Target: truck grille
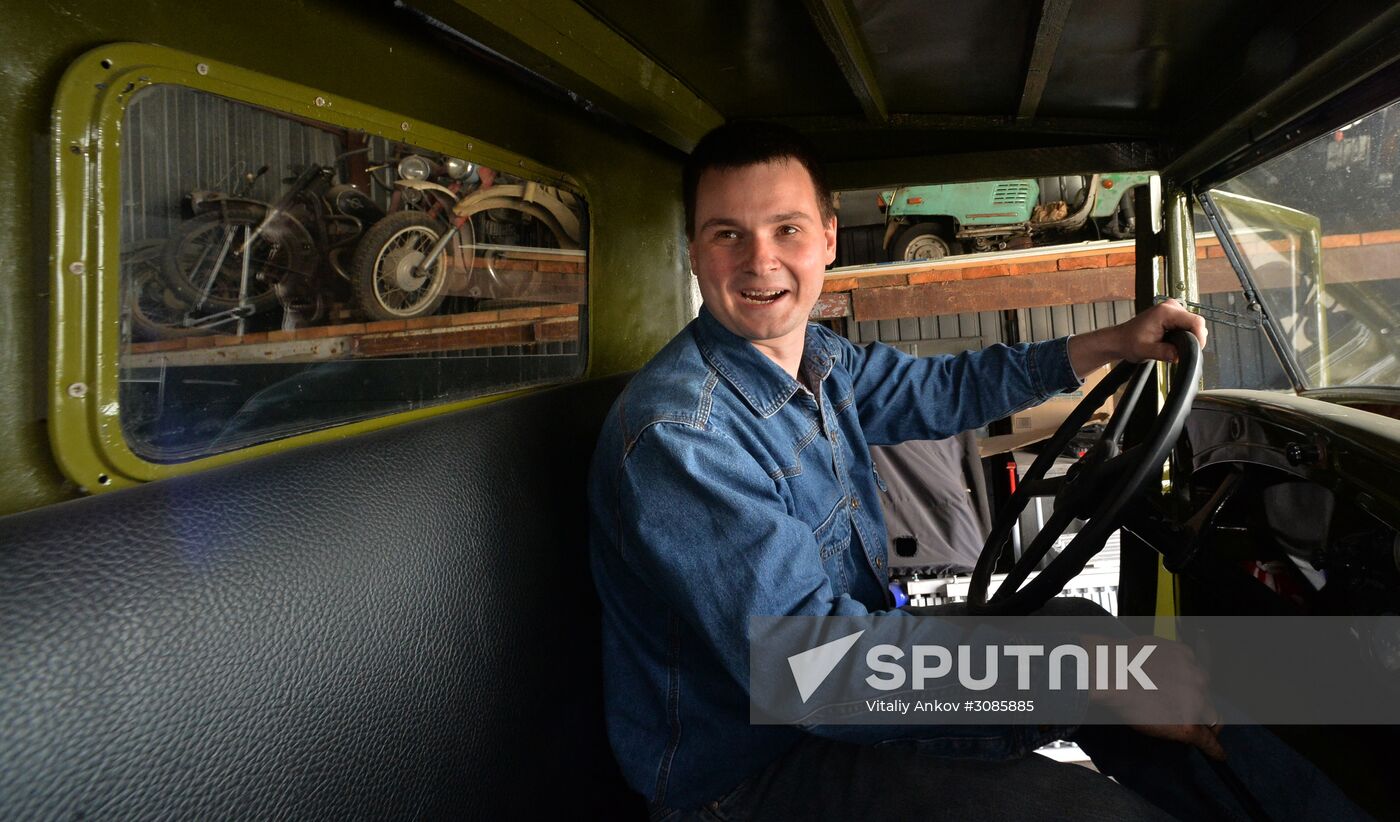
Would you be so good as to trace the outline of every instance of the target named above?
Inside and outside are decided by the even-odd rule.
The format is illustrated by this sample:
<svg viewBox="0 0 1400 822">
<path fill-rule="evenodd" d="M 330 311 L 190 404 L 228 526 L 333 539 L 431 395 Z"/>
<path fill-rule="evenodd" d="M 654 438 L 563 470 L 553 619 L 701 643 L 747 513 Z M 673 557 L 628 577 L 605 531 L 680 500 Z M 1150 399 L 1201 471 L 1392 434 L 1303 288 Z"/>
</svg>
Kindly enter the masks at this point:
<svg viewBox="0 0 1400 822">
<path fill-rule="evenodd" d="M 993 194 L 993 204 L 998 205 L 1008 205 L 1017 206 L 1027 204 L 1030 198 L 1030 185 L 1025 182 L 1014 181 L 999 183 L 996 187 Z"/>
</svg>

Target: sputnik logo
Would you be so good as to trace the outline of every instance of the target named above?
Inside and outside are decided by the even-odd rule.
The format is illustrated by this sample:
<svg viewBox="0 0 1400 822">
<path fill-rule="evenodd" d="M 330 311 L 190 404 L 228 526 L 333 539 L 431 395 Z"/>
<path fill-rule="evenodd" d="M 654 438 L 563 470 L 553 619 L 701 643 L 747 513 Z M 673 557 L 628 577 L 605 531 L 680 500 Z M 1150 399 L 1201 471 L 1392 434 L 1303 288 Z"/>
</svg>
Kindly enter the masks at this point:
<svg viewBox="0 0 1400 822">
<path fill-rule="evenodd" d="M 861 630 L 841 638 L 828 642 L 787 658 L 803 704 L 827 678 L 865 631 Z"/>
</svg>

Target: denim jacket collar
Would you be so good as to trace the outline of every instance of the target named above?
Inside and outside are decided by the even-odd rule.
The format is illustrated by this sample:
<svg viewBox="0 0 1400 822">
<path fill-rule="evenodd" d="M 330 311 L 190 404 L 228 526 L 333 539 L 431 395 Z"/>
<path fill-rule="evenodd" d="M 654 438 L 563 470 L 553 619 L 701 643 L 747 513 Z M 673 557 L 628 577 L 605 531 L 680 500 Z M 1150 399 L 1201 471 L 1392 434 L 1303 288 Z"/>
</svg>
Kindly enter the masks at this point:
<svg viewBox="0 0 1400 822">
<path fill-rule="evenodd" d="M 801 385 L 773 361 L 747 340 L 726 328 L 702 305 L 694 329 L 697 345 L 708 363 L 731 384 L 748 405 L 762 418 L 771 417 L 801 389 Z M 832 350 L 810 322 L 807 327 L 801 368 L 807 371 L 819 382 L 830 374 L 837 352 Z"/>
</svg>

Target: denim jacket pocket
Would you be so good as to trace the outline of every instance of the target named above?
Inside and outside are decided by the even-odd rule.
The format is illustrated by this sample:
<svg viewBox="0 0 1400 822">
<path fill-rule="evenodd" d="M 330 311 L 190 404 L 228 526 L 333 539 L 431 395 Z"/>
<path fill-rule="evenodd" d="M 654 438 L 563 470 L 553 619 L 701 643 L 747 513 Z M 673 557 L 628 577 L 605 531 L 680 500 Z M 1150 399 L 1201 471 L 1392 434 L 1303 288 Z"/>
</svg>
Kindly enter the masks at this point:
<svg viewBox="0 0 1400 822">
<path fill-rule="evenodd" d="M 814 531 L 813 535 L 819 549 L 819 558 L 830 580 L 834 593 L 838 596 L 849 593 L 849 580 L 844 559 L 851 541 L 851 522 L 847 512 L 847 500 L 843 497 L 819 527 Z"/>
</svg>

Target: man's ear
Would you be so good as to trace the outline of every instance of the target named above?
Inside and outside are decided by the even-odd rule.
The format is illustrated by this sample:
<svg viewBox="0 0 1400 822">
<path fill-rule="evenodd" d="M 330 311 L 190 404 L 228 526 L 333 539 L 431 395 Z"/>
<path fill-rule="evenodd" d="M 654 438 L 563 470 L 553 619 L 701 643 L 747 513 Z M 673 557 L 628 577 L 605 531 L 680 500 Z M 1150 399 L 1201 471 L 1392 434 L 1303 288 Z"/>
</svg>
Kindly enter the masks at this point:
<svg viewBox="0 0 1400 822">
<path fill-rule="evenodd" d="M 823 229 L 825 244 L 825 264 L 829 265 L 833 263 L 836 257 L 837 229 L 837 219 L 834 215 L 827 222 Z"/>
</svg>

